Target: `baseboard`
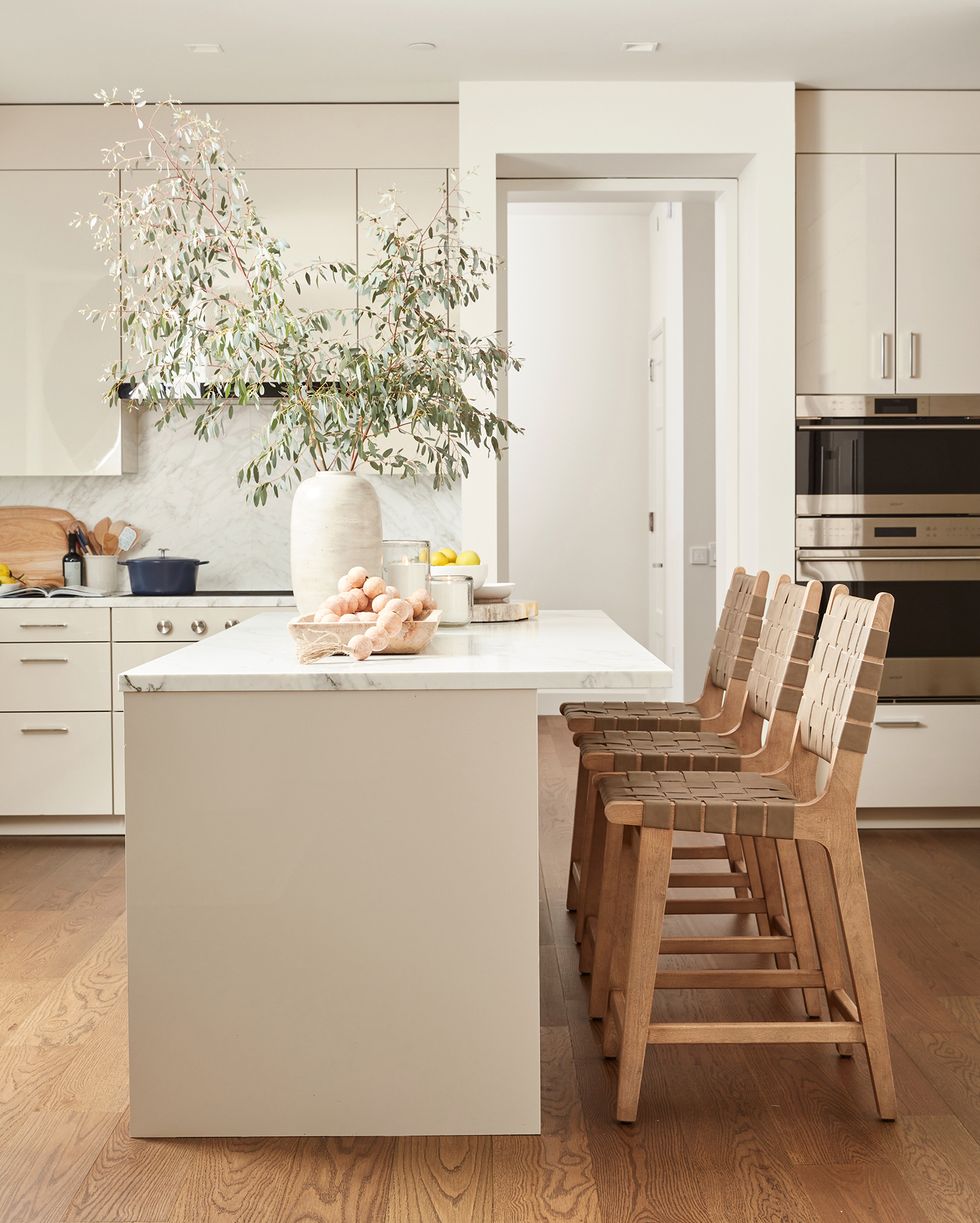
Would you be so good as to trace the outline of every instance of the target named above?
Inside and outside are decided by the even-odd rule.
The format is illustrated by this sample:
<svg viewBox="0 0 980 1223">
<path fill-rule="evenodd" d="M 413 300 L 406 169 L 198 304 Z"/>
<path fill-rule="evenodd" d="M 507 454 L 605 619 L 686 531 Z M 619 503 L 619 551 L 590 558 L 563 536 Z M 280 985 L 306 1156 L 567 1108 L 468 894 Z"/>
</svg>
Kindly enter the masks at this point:
<svg viewBox="0 0 980 1223">
<path fill-rule="evenodd" d="M 0 817 L 0 836 L 87 836 L 122 835 L 126 829 L 124 816 L 105 815 L 101 816 L 50 816 Z"/>
<path fill-rule="evenodd" d="M 858 808 L 858 829 L 959 829 L 980 828 L 980 808 L 939 807 L 931 808 Z"/>
</svg>

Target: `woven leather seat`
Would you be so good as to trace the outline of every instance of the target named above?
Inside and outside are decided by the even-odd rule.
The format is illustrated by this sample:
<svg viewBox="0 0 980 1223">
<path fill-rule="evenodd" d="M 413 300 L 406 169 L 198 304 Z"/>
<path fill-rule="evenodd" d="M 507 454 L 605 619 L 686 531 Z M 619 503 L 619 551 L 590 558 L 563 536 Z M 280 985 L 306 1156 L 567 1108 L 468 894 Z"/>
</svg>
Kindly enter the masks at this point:
<svg viewBox="0 0 980 1223">
<path fill-rule="evenodd" d="M 638 702 L 568 702 L 559 707 L 569 729 L 574 733 L 616 729 L 627 730 L 697 730 L 701 727 L 702 713 L 696 705 L 679 702 Z"/>
<path fill-rule="evenodd" d="M 616 822 L 638 826 L 710 833 L 728 833 L 757 837 L 793 838 L 796 797 L 786 784 L 770 777 L 749 772 L 685 771 L 681 772 L 634 772 L 602 778 L 598 788 L 607 818 Z"/>
<path fill-rule="evenodd" d="M 700 770 L 737 770 L 742 766 L 743 753 L 737 741 L 731 737 L 700 731 L 631 731 L 615 730 L 576 735 L 576 742 L 580 749 L 582 763 L 586 769 L 604 772 Z"/>
</svg>

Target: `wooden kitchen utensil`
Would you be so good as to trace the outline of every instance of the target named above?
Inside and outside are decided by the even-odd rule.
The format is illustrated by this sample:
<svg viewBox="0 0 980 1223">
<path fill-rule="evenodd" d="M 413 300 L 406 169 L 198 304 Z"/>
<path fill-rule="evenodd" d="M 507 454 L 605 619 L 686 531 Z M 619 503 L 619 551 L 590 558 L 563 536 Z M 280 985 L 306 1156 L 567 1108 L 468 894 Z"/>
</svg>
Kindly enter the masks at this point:
<svg viewBox="0 0 980 1223">
<path fill-rule="evenodd" d="M 128 551 L 138 543 L 140 538 L 140 531 L 136 528 L 127 524 L 119 534 L 118 549 L 120 553 Z"/>
<path fill-rule="evenodd" d="M 68 525 L 47 519 L 23 517 L 0 517 L 0 561 L 8 565 L 15 576 L 21 577 L 26 585 L 63 586 L 62 559 L 68 549 L 67 526 L 74 521 L 71 517 Z"/>
<path fill-rule="evenodd" d="M 98 547 L 99 553 L 104 553 L 103 540 L 106 532 L 109 528 L 111 524 L 111 520 L 107 516 L 97 522 L 93 527 L 90 538 L 93 538 Z"/>
<path fill-rule="evenodd" d="M 103 555 L 113 556 L 118 553 L 118 536 L 110 530 L 105 533 L 103 537 Z"/>
<path fill-rule="evenodd" d="M 75 520 L 75 516 L 66 510 L 54 507 L 26 506 L 15 505 L 9 506 L 0 506 L 0 519 L 22 518 L 45 519 L 61 523 L 67 530 Z"/>
</svg>

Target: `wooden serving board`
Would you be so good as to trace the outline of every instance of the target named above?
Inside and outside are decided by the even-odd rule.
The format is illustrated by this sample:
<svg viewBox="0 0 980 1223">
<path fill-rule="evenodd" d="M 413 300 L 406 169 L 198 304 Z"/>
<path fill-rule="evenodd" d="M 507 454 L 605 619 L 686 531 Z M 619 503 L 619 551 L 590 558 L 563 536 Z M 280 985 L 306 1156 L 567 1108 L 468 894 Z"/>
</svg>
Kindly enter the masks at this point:
<svg viewBox="0 0 980 1223">
<path fill-rule="evenodd" d="M 67 526 L 75 520 L 71 519 L 68 524 L 43 518 L 0 516 L 0 562 L 8 565 L 14 576 L 21 577 L 25 585 L 63 586 L 62 560 L 68 549 Z"/>
<path fill-rule="evenodd" d="M 8 506 L 0 505 L 0 520 L 24 518 L 49 520 L 60 523 L 67 529 L 71 527 L 76 520 L 73 514 L 66 510 L 53 507 L 27 506 Z"/>
<path fill-rule="evenodd" d="M 504 623 L 515 622 L 537 618 L 539 606 L 535 601 L 507 601 L 505 602 L 476 602 L 473 607 L 472 622 L 477 623 Z"/>
</svg>

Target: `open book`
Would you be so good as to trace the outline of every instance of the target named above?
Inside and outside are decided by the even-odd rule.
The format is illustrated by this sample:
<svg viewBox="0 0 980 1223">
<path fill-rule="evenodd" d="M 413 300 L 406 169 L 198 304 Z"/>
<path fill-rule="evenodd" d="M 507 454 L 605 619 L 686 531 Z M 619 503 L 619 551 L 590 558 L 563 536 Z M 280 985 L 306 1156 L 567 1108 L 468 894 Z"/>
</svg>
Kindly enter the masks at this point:
<svg viewBox="0 0 980 1223">
<path fill-rule="evenodd" d="M 95 589 L 83 586 L 49 587 L 38 586 L 28 587 L 18 584 L 0 586 L 0 598 L 7 597 L 42 597 L 46 598 L 61 597 L 96 598 L 104 597 L 103 593 Z"/>
</svg>

